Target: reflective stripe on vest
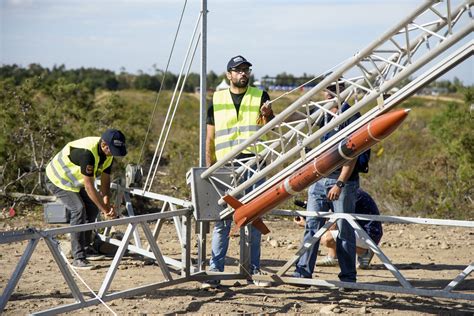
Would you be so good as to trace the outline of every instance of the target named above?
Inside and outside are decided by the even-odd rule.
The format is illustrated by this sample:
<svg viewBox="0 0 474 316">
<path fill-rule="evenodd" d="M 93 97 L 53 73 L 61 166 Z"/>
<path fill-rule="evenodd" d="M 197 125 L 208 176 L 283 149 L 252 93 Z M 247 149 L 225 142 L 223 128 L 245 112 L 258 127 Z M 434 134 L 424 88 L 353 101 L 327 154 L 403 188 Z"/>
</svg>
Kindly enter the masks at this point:
<svg viewBox="0 0 474 316">
<path fill-rule="evenodd" d="M 263 91 L 254 87 L 248 87 L 240 106 L 238 116 L 229 89 L 216 91 L 213 96 L 213 105 L 215 128 L 215 147 L 216 159 L 220 160 L 236 146 L 244 142 L 259 130 L 261 126 L 257 125 L 257 120 L 260 112 L 261 100 Z M 260 145 L 256 146 L 250 146 L 242 153 L 259 153 L 265 148 Z"/>
<path fill-rule="evenodd" d="M 100 137 L 87 137 L 68 143 L 50 162 L 46 168 L 46 174 L 51 182 L 58 187 L 67 191 L 79 192 L 80 188 L 84 186 L 84 176 L 82 175 L 80 166 L 73 163 L 69 158 L 71 147 L 85 149 L 89 150 L 93 154 L 95 161 L 93 176 L 94 178 L 99 176 L 102 172 L 112 164 L 113 158 L 112 156 L 107 156 L 102 166 L 99 169 L 99 163 L 100 159 L 98 149 Z"/>
</svg>

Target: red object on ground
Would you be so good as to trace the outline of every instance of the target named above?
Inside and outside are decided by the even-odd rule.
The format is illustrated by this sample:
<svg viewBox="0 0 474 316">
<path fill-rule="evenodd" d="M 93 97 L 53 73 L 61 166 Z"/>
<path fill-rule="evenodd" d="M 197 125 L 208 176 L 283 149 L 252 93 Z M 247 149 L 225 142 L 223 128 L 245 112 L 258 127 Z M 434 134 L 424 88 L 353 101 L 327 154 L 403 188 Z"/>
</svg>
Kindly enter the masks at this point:
<svg viewBox="0 0 474 316">
<path fill-rule="evenodd" d="M 16 213 L 14 208 L 12 207 L 10 207 L 9 212 L 9 217 L 14 217 Z"/>
<path fill-rule="evenodd" d="M 233 217 L 237 229 L 250 223 L 262 233 L 266 235 L 270 231 L 260 218 L 265 214 L 292 196 L 297 194 L 313 183 L 327 175 L 362 153 L 394 132 L 407 116 L 409 111 L 408 109 L 400 109 L 377 117 L 357 130 L 353 133 L 333 146 L 309 163 L 296 172 L 245 204 L 230 195 L 226 195 L 224 199 L 235 211 Z"/>
</svg>

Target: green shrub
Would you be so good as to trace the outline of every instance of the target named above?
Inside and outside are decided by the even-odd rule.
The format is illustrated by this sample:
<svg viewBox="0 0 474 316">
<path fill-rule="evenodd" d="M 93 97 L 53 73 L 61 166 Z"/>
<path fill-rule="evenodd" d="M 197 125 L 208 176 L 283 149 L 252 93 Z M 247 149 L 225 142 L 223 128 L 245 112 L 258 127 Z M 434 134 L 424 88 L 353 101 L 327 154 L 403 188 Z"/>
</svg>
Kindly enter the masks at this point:
<svg viewBox="0 0 474 316">
<path fill-rule="evenodd" d="M 474 162 L 474 139 L 472 119 L 469 113 L 469 105 L 458 102 L 447 103 L 440 101 L 429 101 L 429 106 L 423 106 L 418 98 L 416 106 L 410 113 L 406 121 L 394 134 L 380 144 L 374 147 L 369 174 L 362 176 L 361 186 L 372 194 L 384 213 L 394 215 L 417 216 L 425 216 L 435 218 L 474 219 L 474 204 L 472 199 L 474 174 L 473 170 Z M 413 101 L 409 100 L 402 106 L 413 105 Z"/>
</svg>

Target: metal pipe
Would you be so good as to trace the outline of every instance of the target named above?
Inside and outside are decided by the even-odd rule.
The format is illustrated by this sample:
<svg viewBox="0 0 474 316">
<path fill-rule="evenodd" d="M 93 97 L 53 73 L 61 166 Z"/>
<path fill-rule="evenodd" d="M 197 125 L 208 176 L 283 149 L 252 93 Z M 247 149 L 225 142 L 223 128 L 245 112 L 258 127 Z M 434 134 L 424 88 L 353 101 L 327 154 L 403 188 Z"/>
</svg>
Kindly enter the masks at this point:
<svg viewBox="0 0 474 316">
<path fill-rule="evenodd" d="M 201 23 L 201 65 L 200 88 L 200 130 L 199 167 L 205 167 L 205 149 L 206 129 L 206 125 L 205 121 L 206 117 L 207 101 L 206 103 L 207 87 L 207 11 L 207 0 L 202 0 L 201 7 L 201 16 L 202 14 Z"/>
</svg>

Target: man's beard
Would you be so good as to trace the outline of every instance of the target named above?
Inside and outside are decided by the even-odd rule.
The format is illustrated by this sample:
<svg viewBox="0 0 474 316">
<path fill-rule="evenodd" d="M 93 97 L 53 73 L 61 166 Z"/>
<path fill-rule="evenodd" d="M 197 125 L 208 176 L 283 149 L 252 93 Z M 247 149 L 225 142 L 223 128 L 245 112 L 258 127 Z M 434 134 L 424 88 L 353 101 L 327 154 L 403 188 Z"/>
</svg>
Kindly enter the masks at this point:
<svg viewBox="0 0 474 316">
<path fill-rule="evenodd" d="M 240 88 L 244 88 L 247 87 L 249 80 L 248 78 L 244 77 L 239 80 L 234 81 L 233 83 L 236 87 Z"/>
</svg>

